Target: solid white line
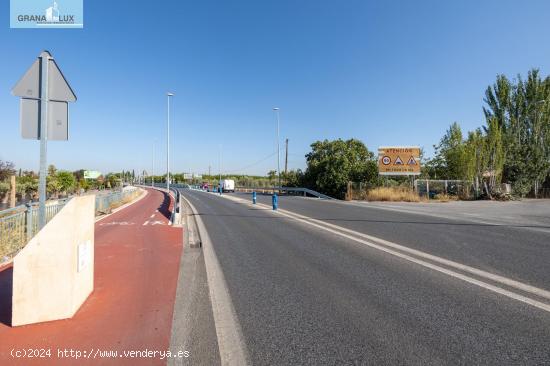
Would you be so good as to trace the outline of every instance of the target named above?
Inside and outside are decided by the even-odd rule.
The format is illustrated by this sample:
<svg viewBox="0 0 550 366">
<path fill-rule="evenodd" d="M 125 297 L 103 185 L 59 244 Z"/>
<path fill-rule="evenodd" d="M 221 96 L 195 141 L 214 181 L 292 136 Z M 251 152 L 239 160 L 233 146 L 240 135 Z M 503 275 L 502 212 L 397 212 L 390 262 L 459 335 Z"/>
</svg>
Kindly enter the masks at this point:
<svg viewBox="0 0 550 366">
<path fill-rule="evenodd" d="M 279 210 L 282 212 L 291 215 L 313 222 L 355 235 L 404 252 L 440 263 L 441 264 L 482 277 L 517 289 L 523 291 L 528 292 L 547 299 L 550 299 L 550 291 L 539 288 L 498 275 L 475 268 L 417 250 L 401 245 L 379 238 L 319 220 L 293 213 L 286 210 Z"/>
<path fill-rule="evenodd" d="M 322 221 L 305 216 L 300 215 L 284 210 L 271 210 L 271 207 L 257 202 L 257 206 L 263 207 L 272 212 L 338 235 L 373 248 L 401 258 L 448 275 L 450 276 L 506 296 L 513 299 L 529 304 L 543 310 L 550 312 L 550 305 L 501 288 L 459 273 L 387 248 L 390 247 L 416 255 L 461 270 L 465 271 L 508 286 L 546 298 L 550 299 L 550 292 L 545 290 L 504 277 L 487 272 L 439 257 L 403 246 L 398 244 Z M 238 198 L 225 196 L 230 200 L 242 202 L 251 205 L 248 201 Z M 385 246 L 380 245 L 355 237 L 359 236 L 373 241 L 377 241 Z M 357 236 L 348 235 L 342 232 L 346 232 Z"/>
<path fill-rule="evenodd" d="M 248 353 L 242 332 L 221 267 L 218 260 L 212 243 L 200 216 L 198 214 L 196 209 L 186 197 L 182 195 L 183 198 L 187 203 L 195 216 L 198 230 L 201 238 L 204 254 L 205 265 L 207 274 L 207 279 L 217 337 L 221 363 L 223 365 L 245 366 L 250 364 Z"/>
</svg>

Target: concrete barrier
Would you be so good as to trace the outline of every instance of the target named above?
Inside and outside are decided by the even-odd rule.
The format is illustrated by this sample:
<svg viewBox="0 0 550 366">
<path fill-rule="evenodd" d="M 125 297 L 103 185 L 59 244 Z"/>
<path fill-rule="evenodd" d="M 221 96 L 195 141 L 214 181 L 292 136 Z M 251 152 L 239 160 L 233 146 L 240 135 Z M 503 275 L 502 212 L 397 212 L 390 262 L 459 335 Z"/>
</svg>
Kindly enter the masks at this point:
<svg viewBox="0 0 550 366">
<path fill-rule="evenodd" d="M 93 290 L 94 270 L 94 223 L 95 197 L 91 195 L 72 198 L 54 218 L 40 231 L 33 238 L 14 258 L 13 267 L 12 326 L 69 318 L 73 316 Z"/>
</svg>

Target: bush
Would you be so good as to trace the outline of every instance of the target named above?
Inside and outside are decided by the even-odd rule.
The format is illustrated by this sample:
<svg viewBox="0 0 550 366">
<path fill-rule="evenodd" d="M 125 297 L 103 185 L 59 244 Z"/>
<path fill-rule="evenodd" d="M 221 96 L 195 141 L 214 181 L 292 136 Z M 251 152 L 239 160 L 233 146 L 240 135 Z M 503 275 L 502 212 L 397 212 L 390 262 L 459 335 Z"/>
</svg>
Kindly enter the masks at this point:
<svg viewBox="0 0 550 366">
<path fill-rule="evenodd" d="M 0 182 L 0 197 L 7 193 L 10 189 L 10 183 L 8 182 Z"/>
</svg>

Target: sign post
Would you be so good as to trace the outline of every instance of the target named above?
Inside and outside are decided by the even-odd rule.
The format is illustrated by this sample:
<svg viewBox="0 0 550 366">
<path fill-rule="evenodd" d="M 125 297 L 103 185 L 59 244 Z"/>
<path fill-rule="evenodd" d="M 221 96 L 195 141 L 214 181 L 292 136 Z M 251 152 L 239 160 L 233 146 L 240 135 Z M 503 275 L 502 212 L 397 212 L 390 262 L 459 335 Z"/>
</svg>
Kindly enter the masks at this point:
<svg viewBox="0 0 550 366">
<path fill-rule="evenodd" d="M 20 119 L 22 138 L 27 139 L 40 139 L 39 200 L 39 230 L 45 225 L 46 221 L 45 209 L 46 195 L 47 160 L 47 140 L 68 140 L 68 102 L 76 102 L 76 97 L 49 51 L 43 51 L 19 81 L 12 89 L 12 95 L 21 97 L 20 104 Z"/>
<path fill-rule="evenodd" d="M 40 82 L 41 87 L 40 96 L 40 108 L 39 112 L 40 128 L 40 157 L 39 180 L 39 184 L 38 188 L 39 192 L 39 211 L 38 220 L 39 230 L 45 226 L 46 220 L 45 206 L 46 198 L 46 187 L 47 165 L 47 142 L 48 120 L 48 66 L 51 56 L 48 52 L 42 52 L 40 56 L 41 75 Z"/>
</svg>

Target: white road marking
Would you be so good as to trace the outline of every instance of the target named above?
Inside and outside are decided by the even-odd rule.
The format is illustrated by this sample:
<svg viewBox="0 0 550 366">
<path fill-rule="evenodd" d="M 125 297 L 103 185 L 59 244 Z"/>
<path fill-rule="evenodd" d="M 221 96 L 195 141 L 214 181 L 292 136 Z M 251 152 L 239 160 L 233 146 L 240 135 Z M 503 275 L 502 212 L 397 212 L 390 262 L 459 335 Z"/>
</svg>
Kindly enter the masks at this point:
<svg viewBox="0 0 550 366">
<path fill-rule="evenodd" d="M 135 224 L 132 222 L 116 222 L 116 221 L 114 222 L 101 223 L 98 225 L 103 226 L 117 226 L 115 225 L 122 226 L 130 226 Z"/>
<path fill-rule="evenodd" d="M 155 214 L 152 214 L 150 217 L 150 218 L 154 218 Z"/>
<path fill-rule="evenodd" d="M 144 222 L 143 225 L 144 226 L 148 225 L 149 221 L 148 220 Z"/>
<path fill-rule="evenodd" d="M 388 241 L 329 223 L 293 213 L 285 210 L 271 210 L 271 207 L 257 202 L 256 206 L 262 207 L 269 211 L 295 220 L 314 227 L 321 229 L 362 244 L 437 271 L 500 294 L 536 307 L 543 310 L 550 312 L 550 305 L 504 289 L 434 264 L 407 255 L 388 248 L 389 247 L 399 250 L 446 265 L 523 291 L 531 293 L 544 298 L 550 299 L 550 292 L 539 288 L 468 266 L 410 248 Z M 252 206 L 254 204 L 239 198 L 225 196 L 225 198 Z M 368 241 L 355 237 L 357 236 L 371 240 Z M 376 244 L 371 241 L 377 242 L 383 245 Z"/>
<path fill-rule="evenodd" d="M 223 273 L 211 241 L 203 223 L 195 208 L 187 198 L 182 195 L 183 199 L 187 202 L 195 216 L 202 243 L 210 297 L 212 305 L 213 314 L 216 331 L 221 362 L 222 365 L 250 365 L 250 360 L 242 332 Z"/>
</svg>

